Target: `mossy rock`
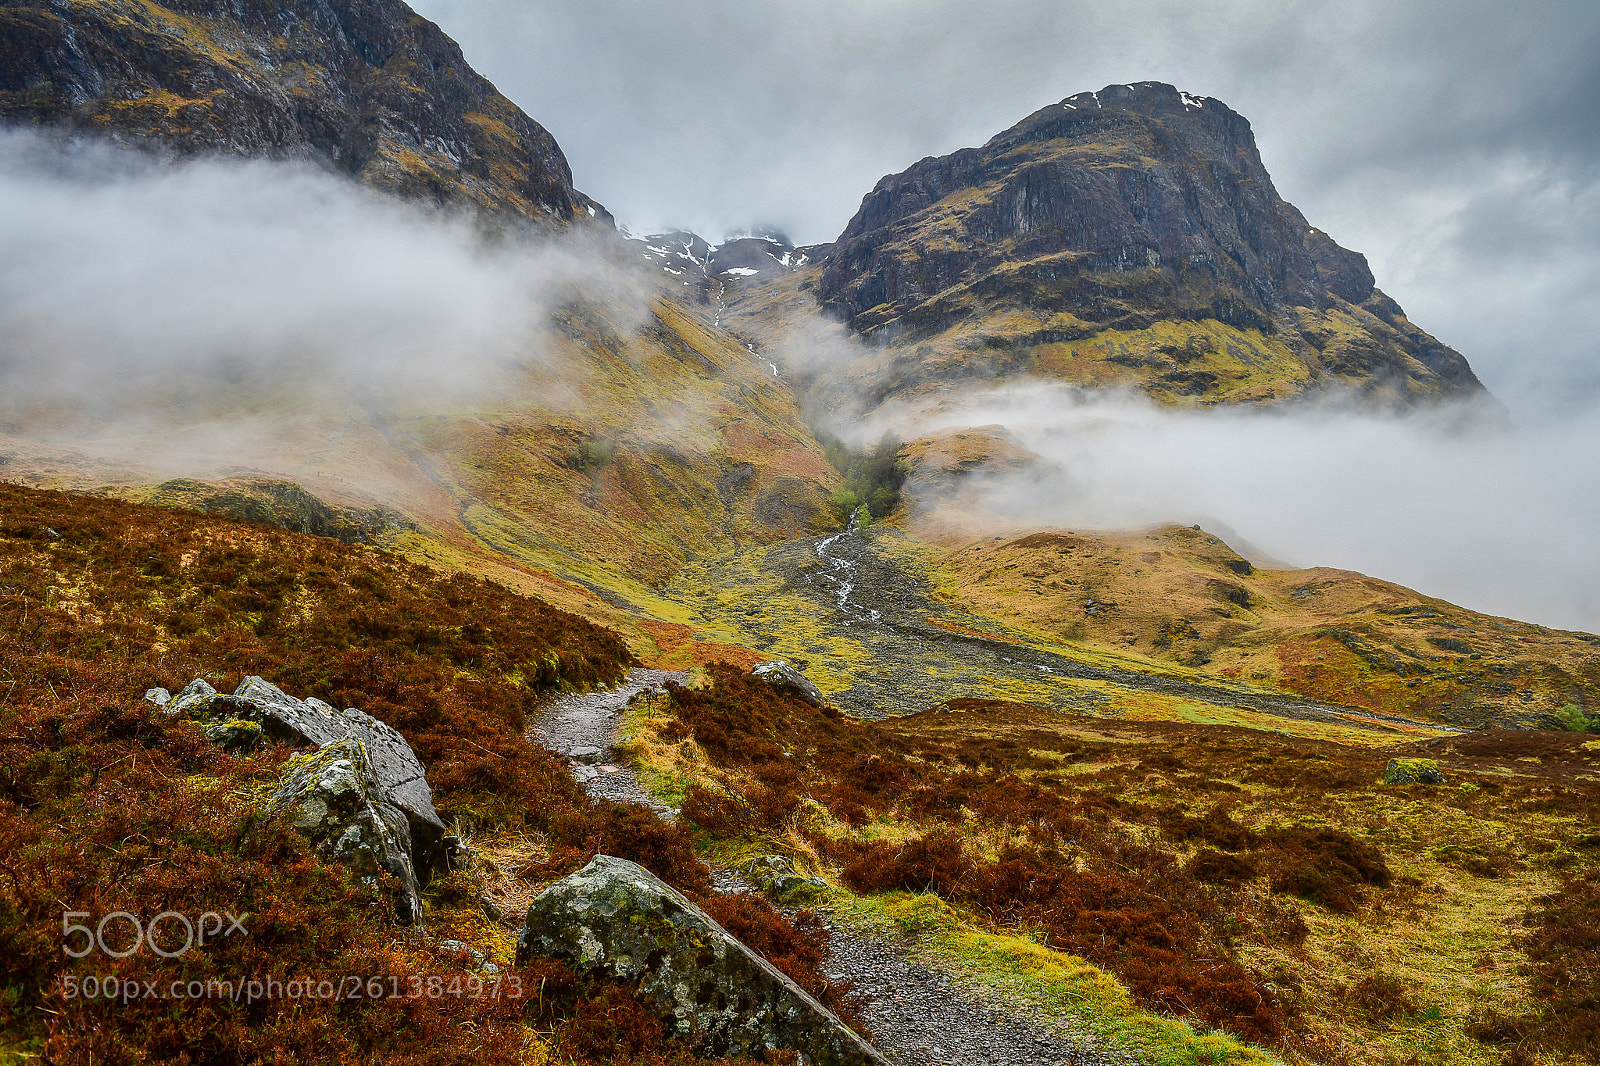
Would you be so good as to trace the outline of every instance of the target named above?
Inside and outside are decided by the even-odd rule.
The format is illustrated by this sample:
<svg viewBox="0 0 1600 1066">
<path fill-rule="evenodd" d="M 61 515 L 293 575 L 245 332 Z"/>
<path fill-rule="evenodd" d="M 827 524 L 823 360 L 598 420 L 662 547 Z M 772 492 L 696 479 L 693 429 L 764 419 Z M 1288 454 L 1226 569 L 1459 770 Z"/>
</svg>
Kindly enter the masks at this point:
<svg viewBox="0 0 1600 1066">
<path fill-rule="evenodd" d="M 1445 777 L 1434 760 L 1409 758 L 1392 758 L 1387 767 L 1384 778 L 1384 785 L 1439 784 L 1445 783 Z"/>
<path fill-rule="evenodd" d="M 810 907 L 825 901 L 832 894 L 829 886 L 819 878 L 803 876 L 796 872 L 787 860 L 779 855 L 758 856 L 749 862 L 745 870 L 746 876 L 770 899 L 785 906 Z"/>
<path fill-rule="evenodd" d="M 531 903 L 516 950 L 520 961 L 534 954 L 565 959 L 579 970 L 635 984 L 639 998 L 655 1007 L 668 1031 L 707 1057 L 757 1056 L 771 1050 L 795 1050 L 812 1066 L 887 1066 L 886 1060 L 794 982 L 735 938 L 682 895 L 633 862 L 601 854 L 577 873 L 551 885 Z"/>
<path fill-rule="evenodd" d="M 266 739 L 265 733 L 260 723 L 242 718 L 236 718 L 209 724 L 204 727 L 204 732 L 208 739 L 227 750 L 237 752 L 246 752 L 253 751 L 262 746 Z"/>
</svg>

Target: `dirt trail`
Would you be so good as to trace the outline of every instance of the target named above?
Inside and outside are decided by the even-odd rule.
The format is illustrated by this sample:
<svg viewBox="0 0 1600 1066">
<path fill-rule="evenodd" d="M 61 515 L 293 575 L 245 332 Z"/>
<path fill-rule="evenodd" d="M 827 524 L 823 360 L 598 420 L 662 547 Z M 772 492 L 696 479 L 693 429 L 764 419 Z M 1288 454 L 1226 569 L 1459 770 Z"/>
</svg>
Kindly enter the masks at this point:
<svg viewBox="0 0 1600 1066">
<path fill-rule="evenodd" d="M 1095 1047 L 1081 1036 L 1047 1029 L 1034 1020 L 987 1005 L 955 975 L 944 974 L 907 958 L 911 944 L 886 937 L 862 937 L 830 925 L 832 950 L 822 970 L 831 979 L 851 979 L 866 1003 L 862 1015 L 871 1031 L 873 1044 L 898 1066 L 1138 1066 L 1139 1060 L 1121 1051 Z M 532 731 L 533 740 L 570 757 L 574 774 L 593 798 L 645 804 L 669 821 L 678 813 L 647 793 L 631 770 L 614 762 L 612 752 L 621 713 L 637 693 L 662 688 L 668 680 L 684 683 L 688 674 L 636 669 L 614 690 L 561 697 L 547 706 Z M 735 871 L 713 867 L 713 880 L 718 892 L 737 892 L 751 887 Z"/>
</svg>

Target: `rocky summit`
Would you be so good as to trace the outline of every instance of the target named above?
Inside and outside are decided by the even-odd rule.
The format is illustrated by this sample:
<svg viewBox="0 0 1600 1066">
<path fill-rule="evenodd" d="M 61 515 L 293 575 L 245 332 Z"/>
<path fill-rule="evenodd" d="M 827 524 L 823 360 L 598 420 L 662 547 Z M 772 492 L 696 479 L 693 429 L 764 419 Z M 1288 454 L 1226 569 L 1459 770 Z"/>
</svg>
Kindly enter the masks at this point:
<svg viewBox="0 0 1600 1066">
<path fill-rule="evenodd" d="M 1364 257 L 1337 244 L 1278 194 L 1260 158 L 1249 122 L 1224 104 L 1153 81 L 1082 93 L 1040 110 L 981 146 L 922 161 L 877 183 L 815 273 L 797 284 L 812 287 L 818 304 L 871 344 L 834 391 L 861 394 L 871 404 L 967 380 L 1027 373 L 1093 386 L 1132 385 L 1167 403 L 1263 402 L 1339 386 L 1386 404 L 1476 394 L 1482 388 L 1464 358 L 1412 324 L 1394 301 L 1378 290 Z"/>
<path fill-rule="evenodd" d="M 398 0 L 315 0 L 291 5 L 253 0 L 225 5 L 196 0 L 39 3 L 8 1 L 0 5 L 0 119 L 110 137 L 188 155 L 219 152 L 235 156 L 308 159 L 351 175 L 367 184 L 412 197 L 474 206 L 524 217 L 562 219 L 597 216 L 603 209 L 574 189 L 568 163 L 553 137 L 468 66 L 457 43 Z"/>
</svg>

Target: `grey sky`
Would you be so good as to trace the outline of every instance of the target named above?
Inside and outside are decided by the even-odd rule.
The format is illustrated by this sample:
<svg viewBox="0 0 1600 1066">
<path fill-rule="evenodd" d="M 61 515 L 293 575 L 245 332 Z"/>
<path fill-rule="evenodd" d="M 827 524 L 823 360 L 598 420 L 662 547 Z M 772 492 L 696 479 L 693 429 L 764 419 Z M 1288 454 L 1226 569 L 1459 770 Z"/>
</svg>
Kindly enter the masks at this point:
<svg viewBox="0 0 1600 1066">
<path fill-rule="evenodd" d="M 802 243 L 834 238 L 878 178 L 930 155 L 980 143 L 1044 104 L 1113 82 L 1156 79 L 1223 100 L 1251 120 L 1278 190 L 1339 241 L 1369 255 L 1380 284 L 1424 327 L 1460 349 L 1520 418 L 1553 401 L 1587 401 L 1600 387 L 1594 339 L 1600 328 L 1600 3 L 1461 0 L 1314 2 L 1287 0 L 808 0 L 540 0 L 412 0 L 461 43 L 470 61 L 556 136 L 572 163 L 576 183 L 638 232 L 682 225 L 715 237 L 753 225 L 774 224 Z"/>
</svg>

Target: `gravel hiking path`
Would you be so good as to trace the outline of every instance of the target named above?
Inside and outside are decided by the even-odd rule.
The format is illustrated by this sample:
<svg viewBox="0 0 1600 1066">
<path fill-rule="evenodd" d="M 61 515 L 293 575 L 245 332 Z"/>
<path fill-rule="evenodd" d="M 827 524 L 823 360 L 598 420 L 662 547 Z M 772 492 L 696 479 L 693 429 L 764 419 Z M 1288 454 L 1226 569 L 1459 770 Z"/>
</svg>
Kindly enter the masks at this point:
<svg viewBox="0 0 1600 1066">
<path fill-rule="evenodd" d="M 648 793 L 630 770 L 615 763 L 611 750 L 623 711 L 636 694 L 654 690 L 664 691 L 667 681 L 688 684 L 688 673 L 640 669 L 633 669 L 622 683 L 611 689 L 560 697 L 545 707 L 530 736 L 551 751 L 568 756 L 574 777 L 582 784 L 591 797 L 625 803 L 639 803 L 654 810 L 666 820 L 675 820 L 676 812 Z"/>
<path fill-rule="evenodd" d="M 959 982 L 907 957 L 907 946 L 890 937 L 861 937 L 830 924 L 832 950 L 821 971 L 831 980 L 851 979 L 865 1005 L 861 1013 L 871 1032 L 873 1045 L 899 1066 L 1138 1066 L 1139 1060 L 1123 1052 L 1095 1047 L 1079 1036 L 1047 1030 L 1036 1021 L 989 1006 Z M 535 741 L 568 757 L 574 775 L 593 798 L 645 804 L 670 822 L 677 813 L 647 793 L 631 770 L 614 762 L 611 750 L 624 709 L 637 693 L 661 689 L 668 680 L 686 684 L 688 674 L 635 668 L 615 689 L 560 697 L 547 705 L 530 734 Z M 751 887 L 736 871 L 713 867 L 713 883 L 720 892 L 744 891 Z"/>
</svg>

